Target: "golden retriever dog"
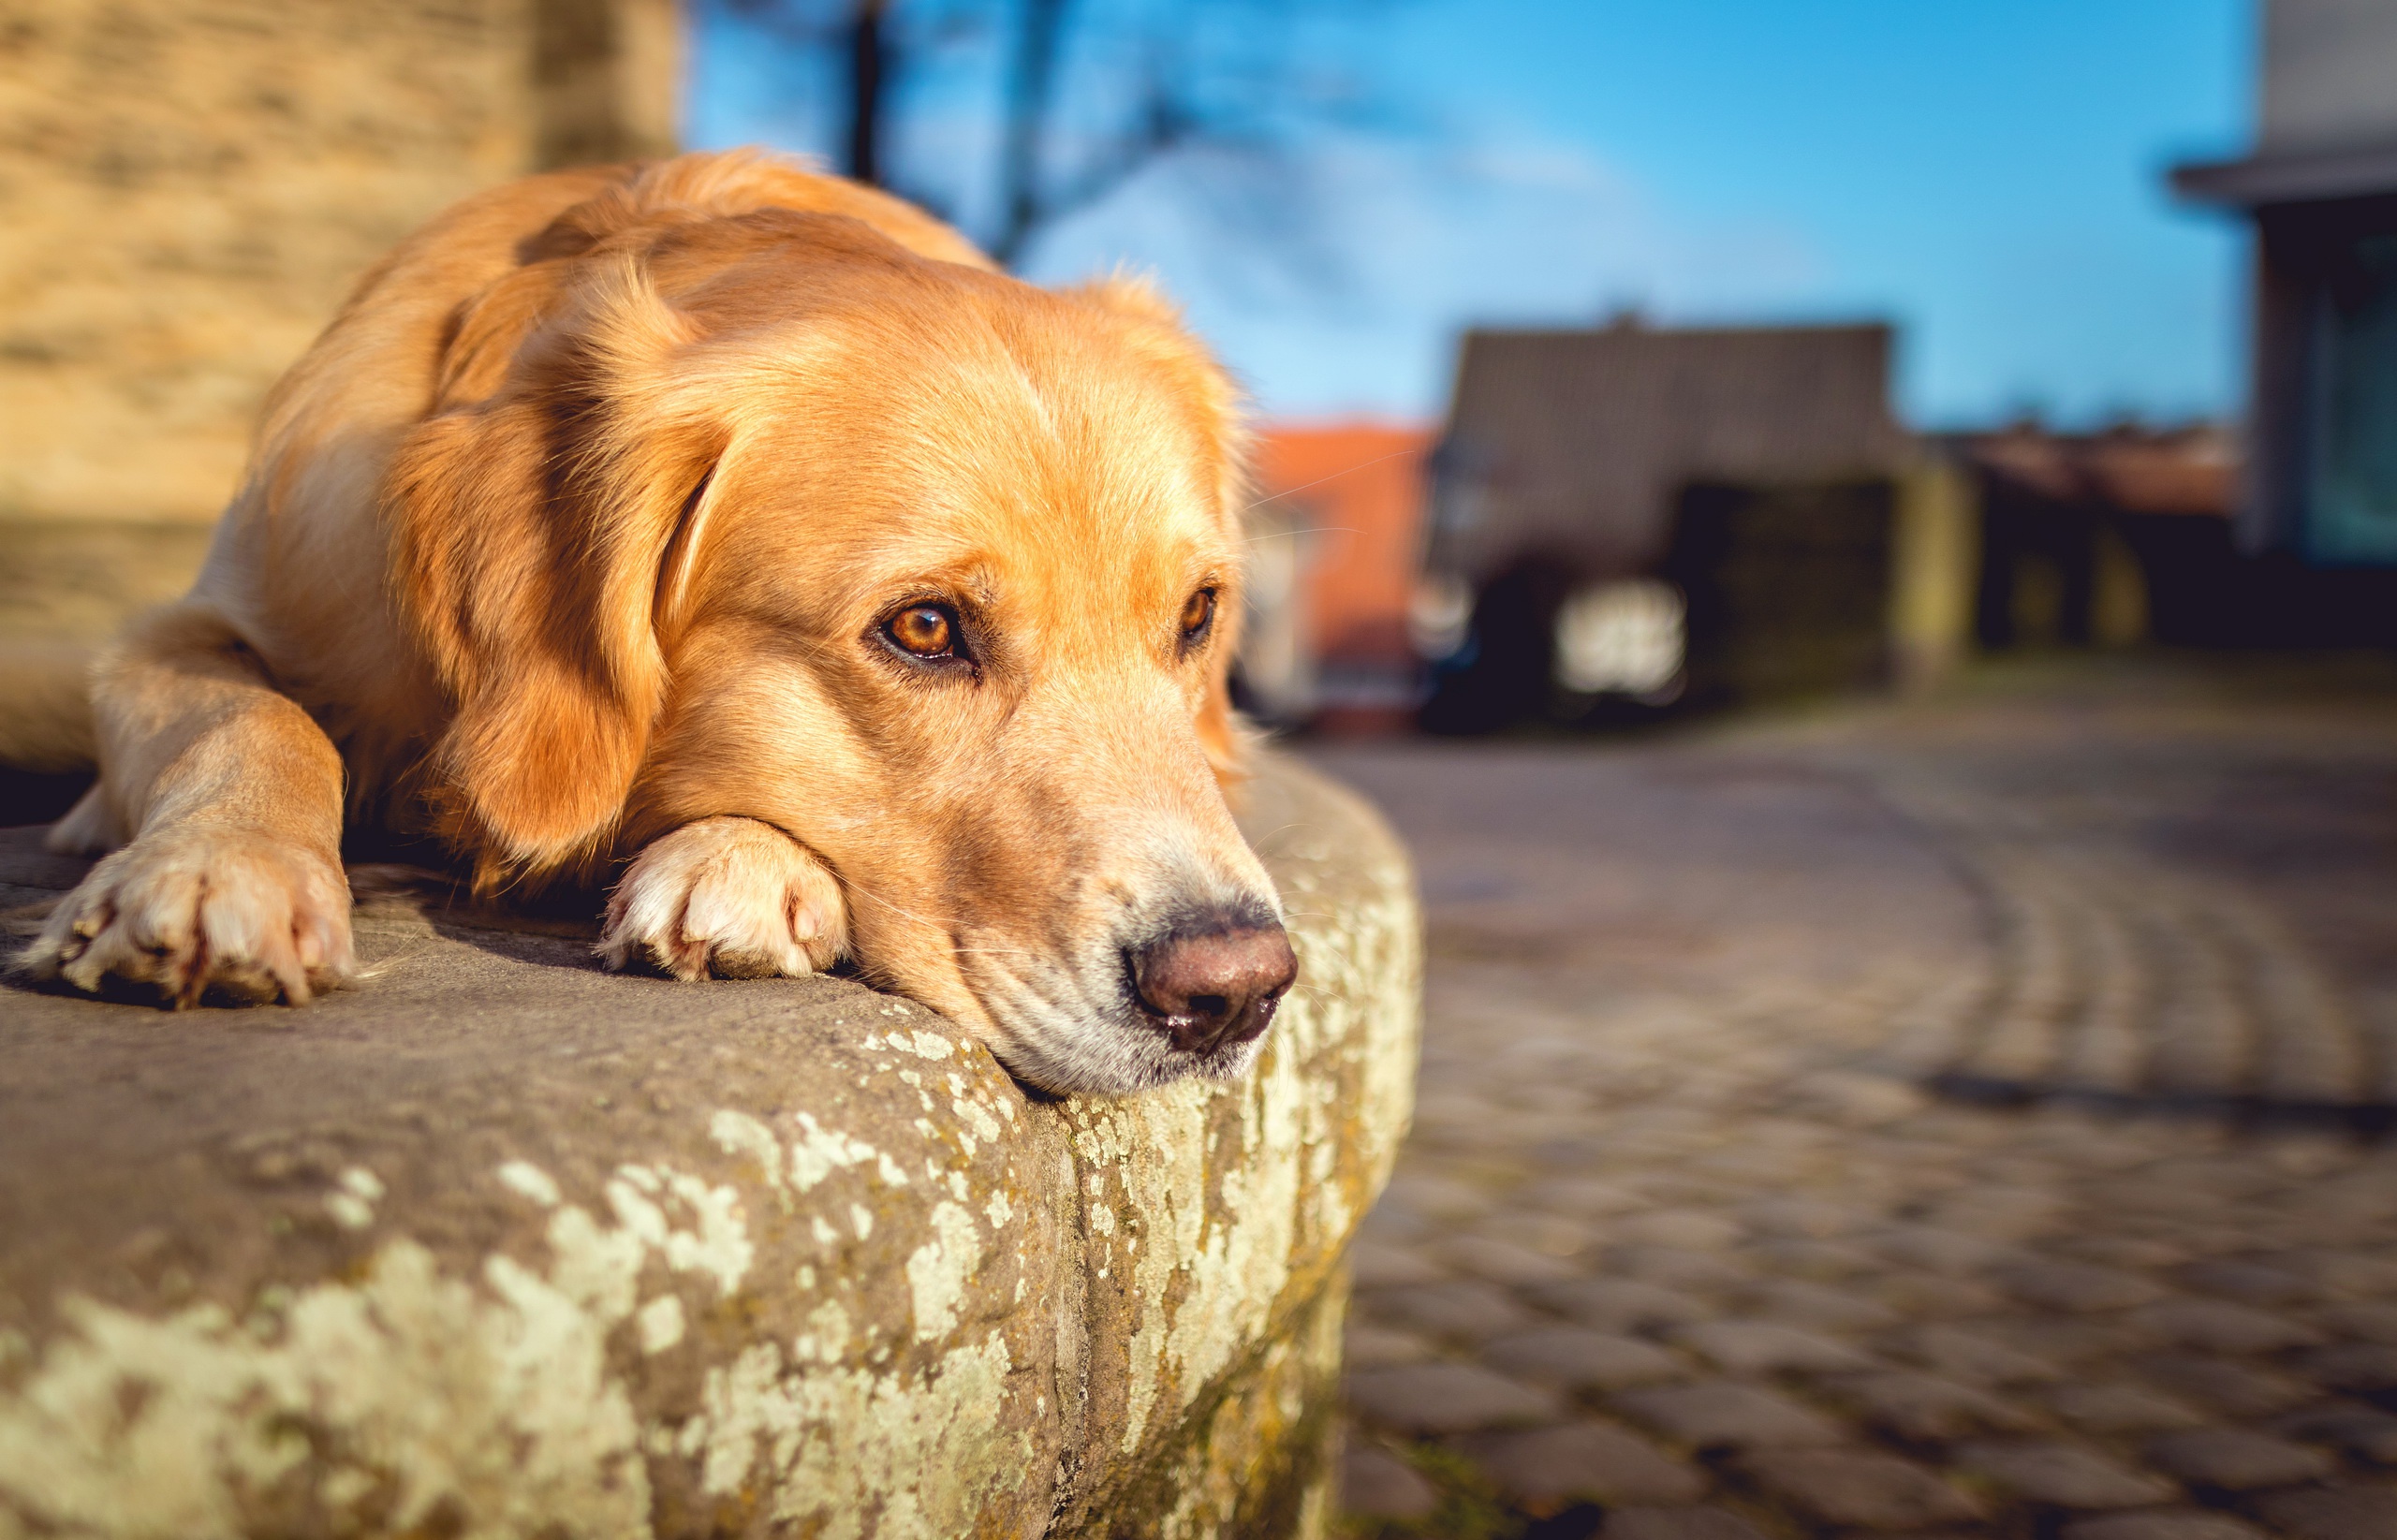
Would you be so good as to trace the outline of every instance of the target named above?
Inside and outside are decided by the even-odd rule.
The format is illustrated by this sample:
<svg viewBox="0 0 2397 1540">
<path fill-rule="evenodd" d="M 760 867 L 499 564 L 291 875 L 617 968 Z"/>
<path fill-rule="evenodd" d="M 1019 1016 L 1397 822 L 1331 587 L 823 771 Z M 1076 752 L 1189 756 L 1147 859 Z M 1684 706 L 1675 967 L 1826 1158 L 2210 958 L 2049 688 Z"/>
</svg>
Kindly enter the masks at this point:
<svg viewBox="0 0 2397 1540">
<path fill-rule="evenodd" d="M 99 780 L 51 836 L 58 848 L 108 854 L 49 919 L 22 963 L 79 989 L 301 1004 L 354 973 L 344 828 L 439 836 L 491 893 L 608 883 L 600 956 L 679 976 L 806 975 L 847 956 L 866 977 L 966 1022 L 1016 1075 L 1051 1090 L 1114 1093 L 1248 1067 L 1296 967 L 1272 887 L 1225 803 L 1242 745 L 1225 683 L 1240 609 L 1242 433 L 1228 379 L 1148 287 L 1122 280 L 1050 292 L 1007 277 L 952 230 L 890 197 L 751 152 L 542 174 L 464 200 L 375 269 L 268 400 L 250 465 L 189 596 L 129 628 L 91 676 Z"/>
</svg>

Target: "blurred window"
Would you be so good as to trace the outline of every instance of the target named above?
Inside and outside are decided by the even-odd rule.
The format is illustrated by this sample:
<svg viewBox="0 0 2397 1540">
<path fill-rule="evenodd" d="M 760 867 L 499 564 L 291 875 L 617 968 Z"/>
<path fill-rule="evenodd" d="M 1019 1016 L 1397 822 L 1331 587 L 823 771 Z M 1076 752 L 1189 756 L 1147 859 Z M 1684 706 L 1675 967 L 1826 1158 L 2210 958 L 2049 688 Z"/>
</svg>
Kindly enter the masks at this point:
<svg viewBox="0 0 2397 1540">
<path fill-rule="evenodd" d="M 1463 649 L 1468 637 L 1473 601 L 1472 589 L 1463 579 L 1452 574 L 1429 574 L 1419 580 L 1411 598 L 1408 619 L 1409 639 L 1419 657 L 1436 662 L 1451 657 Z"/>
<path fill-rule="evenodd" d="M 1616 693 L 1650 698 L 1669 693 L 1683 670 L 1685 652 L 1685 605 L 1681 592 L 1671 584 L 1649 578 L 1601 583 L 1577 591 L 1561 609 L 1556 624 L 1556 681 L 1566 689 L 1587 694 Z"/>
<path fill-rule="evenodd" d="M 2311 555 L 2330 562 L 2397 562 L 2397 236 L 2379 235 L 2357 242 L 2349 270 L 2325 292 L 2319 313 L 2316 434 L 2310 538 Z"/>
</svg>

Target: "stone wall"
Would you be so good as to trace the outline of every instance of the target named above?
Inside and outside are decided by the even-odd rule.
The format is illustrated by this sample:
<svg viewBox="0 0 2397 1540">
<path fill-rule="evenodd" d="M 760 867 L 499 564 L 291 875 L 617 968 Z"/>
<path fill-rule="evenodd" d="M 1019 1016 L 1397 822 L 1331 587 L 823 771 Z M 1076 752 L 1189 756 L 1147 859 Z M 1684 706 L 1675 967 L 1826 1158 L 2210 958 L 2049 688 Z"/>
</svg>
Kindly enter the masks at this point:
<svg viewBox="0 0 2397 1540">
<path fill-rule="evenodd" d="M 0 1536 L 814 1534 L 842 1536 L 1324 1534 L 1347 1239 L 1386 1177 L 1411 1108 L 1419 972 L 1417 908 L 1403 851 L 1360 801 L 1287 763 L 1268 764 L 1244 815 L 1290 907 L 1302 974 L 1254 1077 L 1110 1101 L 1028 1093 L 947 1020 L 840 979 L 688 985 L 594 972 L 584 933 L 391 901 L 360 913 L 366 980 L 308 1009 L 187 1012 L 0 991 Z M 0 902 L 21 929 L 83 869 L 0 835 Z"/>
<path fill-rule="evenodd" d="M 680 65 L 675 0 L 15 0 L 0 12 L 0 520 L 213 520 L 238 477 L 252 419 L 267 388 L 323 326 L 353 281 L 401 236 L 466 191 L 547 166 L 671 150 Z"/>
</svg>

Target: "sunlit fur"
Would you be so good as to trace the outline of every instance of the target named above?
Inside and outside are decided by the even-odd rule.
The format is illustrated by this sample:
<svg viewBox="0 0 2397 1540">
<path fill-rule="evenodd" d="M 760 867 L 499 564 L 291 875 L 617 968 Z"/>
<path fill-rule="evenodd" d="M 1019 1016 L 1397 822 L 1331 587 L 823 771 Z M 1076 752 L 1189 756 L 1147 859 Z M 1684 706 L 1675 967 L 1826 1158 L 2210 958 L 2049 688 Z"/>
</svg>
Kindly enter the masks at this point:
<svg viewBox="0 0 2397 1540">
<path fill-rule="evenodd" d="M 607 882 L 653 842 L 676 837 L 618 890 L 607 949 L 690 976 L 709 962 L 682 926 L 697 902 L 720 932 L 752 938 L 714 972 L 819 966 L 840 937 L 869 977 L 975 1024 L 1011 1068 L 1050 1088 L 1113 1091 L 1247 1067 L 1257 1043 L 1205 1060 L 1172 1052 L 1133 999 L 1123 954 L 1195 905 L 1275 905 L 1223 800 L 1242 747 L 1224 685 L 1239 612 L 1242 447 L 1234 390 L 1165 302 L 1138 282 L 1048 292 L 1003 276 L 951 230 L 884 196 L 750 153 L 539 176 L 465 201 L 375 270 L 270 400 L 256 458 L 180 622 L 121 643 L 96 693 L 103 781 L 66 830 L 69 842 L 142 851 L 199 821 L 322 868 L 330 817 L 440 834 L 490 888 Z M 30 953 L 37 970 L 92 972 L 96 932 L 171 931 L 175 890 L 125 879 L 78 893 Z M 195 735 L 238 751 L 263 722 L 295 742 L 247 775 L 195 786 L 147 743 Z M 884 618 L 927 598 L 957 607 L 968 664 L 906 658 L 879 636 Z M 178 682 L 204 656 L 243 682 L 178 717 Z M 1221 591 L 1210 634 L 1187 646 L 1181 621 L 1198 587 Z M 318 988 L 347 965 L 346 914 L 315 952 Z M 803 913 L 815 930 L 786 946 L 758 929 Z M 304 757 L 314 729 L 341 753 L 332 773 Z"/>
</svg>

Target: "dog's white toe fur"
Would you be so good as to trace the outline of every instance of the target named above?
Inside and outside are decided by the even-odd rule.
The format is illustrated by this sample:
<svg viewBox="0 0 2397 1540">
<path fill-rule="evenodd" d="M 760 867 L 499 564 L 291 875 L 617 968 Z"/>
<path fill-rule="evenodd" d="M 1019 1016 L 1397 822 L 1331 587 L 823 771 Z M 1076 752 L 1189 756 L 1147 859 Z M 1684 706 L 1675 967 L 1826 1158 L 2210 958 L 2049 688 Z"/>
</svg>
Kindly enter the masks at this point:
<svg viewBox="0 0 2397 1540">
<path fill-rule="evenodd" d="M 51 913 L 40 932 L 17 961 L 22 971 L 96 993 L 107 975 L 153 986 L 179 1007 L 196 1004 L 210 988 L 244 1000 L 302 1004 L 354 974 L 350 923 L 351 895 L 341 868 L 305 848 L 247 831 L 186 828 L 154 832 L 106 858 Z"/>
<path fill-rule="evenodd" d="M 678 978 L 802 976 L 830 966 L 846 952 L 848 939 L 846 903 L 837 881 L 817 858 L 773 825 L 737 816 L 718 816 L 685 826 L 647 844 L 612 892 L 597 953 L 610 968 L 622 969 L 644 956 Z"/>
</svg>

